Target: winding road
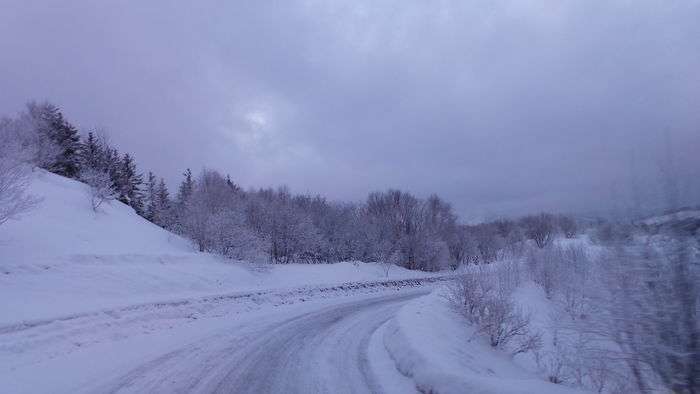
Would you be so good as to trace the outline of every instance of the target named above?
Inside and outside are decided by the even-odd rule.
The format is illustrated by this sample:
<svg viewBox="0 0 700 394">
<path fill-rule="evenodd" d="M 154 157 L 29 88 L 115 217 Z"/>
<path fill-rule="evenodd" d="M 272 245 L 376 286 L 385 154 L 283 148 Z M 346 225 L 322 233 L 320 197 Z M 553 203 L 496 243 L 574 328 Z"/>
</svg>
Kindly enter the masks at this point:
<svg viewBox="0 0 700 394">
<path fill-rule="evenodd" d="M 162 393 L 318 393 L 370 393 L 415 391 L 408 379 L 400 375 L 388 358 L 388 354 L 380 355 L 377 337 L 382 327 L 404 303 L 426 293 L 410 292 L 335 304 L 291 317 L 285 316 L 280 320 L 271 319 L 257 323 L 244 325 L 175 350 L 145 364 L 137 366 L 129 373 L 97 389 L 96 392 L 127 393 L 137 392 Z"/>
</svg>

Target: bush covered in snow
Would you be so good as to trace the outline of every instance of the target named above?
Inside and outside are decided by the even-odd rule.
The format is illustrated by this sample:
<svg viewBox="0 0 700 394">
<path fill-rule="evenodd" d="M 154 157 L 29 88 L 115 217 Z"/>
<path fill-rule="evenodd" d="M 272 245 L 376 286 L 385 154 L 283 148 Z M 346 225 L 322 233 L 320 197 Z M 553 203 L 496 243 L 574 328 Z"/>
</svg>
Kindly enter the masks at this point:
<svg viewBox="0 0 700 394">
<path fill-rule="evenodd" d="M 509 350 L 513 355 L 538 349 L 540 345 L 540 334 L 531 330 L 529 314 L 516 305 L 511 298 L 513 290 L 519 282 L 519 274 L 514 266 L 504 265 L 494 270 L 482 269 L 469 270 L 454 281 L 450 288 L 450 299 L 454 307 L 472 324 L 477 328 L 477 333 L 482 334 L 487 337 L 492 347 Z"/>
</svg>

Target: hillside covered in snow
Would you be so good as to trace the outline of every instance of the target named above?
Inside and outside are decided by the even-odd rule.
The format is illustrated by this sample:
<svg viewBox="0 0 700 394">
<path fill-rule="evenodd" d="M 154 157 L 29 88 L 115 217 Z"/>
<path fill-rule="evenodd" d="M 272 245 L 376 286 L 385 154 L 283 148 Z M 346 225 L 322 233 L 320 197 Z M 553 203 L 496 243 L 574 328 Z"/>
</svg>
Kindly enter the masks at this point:
<svg viewBox="0 0 700 394">
<path fill-rule="evenodd" d="M 34 170 L 28 192 L 42 200 L 38 206 L 18 219 L 9 221 L 0 227 L 0 297 L 4 300 L 0 307 L 0 326 L 137 304 L 253 290 L 331 284 L 382 279 L 386 278 L 385 267 L 375 264 L 362 263 L 261 265 L 236 262 L 210 254 L 196 252 L 190 242 L 151 223 L 135 213 L 131 208 L 117 201 L 106 202 L 95 212 L 91 209 L 87 185 L 41 170 Z M 392 266 L 389 278 L 405 278 L 427 275 Z"/>
</svg>

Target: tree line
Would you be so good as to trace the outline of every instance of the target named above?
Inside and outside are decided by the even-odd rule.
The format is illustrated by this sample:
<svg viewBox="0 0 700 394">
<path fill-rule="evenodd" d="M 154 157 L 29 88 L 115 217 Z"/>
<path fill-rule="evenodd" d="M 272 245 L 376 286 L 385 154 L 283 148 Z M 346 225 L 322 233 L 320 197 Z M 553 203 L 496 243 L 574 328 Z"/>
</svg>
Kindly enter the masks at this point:
<svg viewBox="0 0 700 394">
<path fill-rule="evenodd" d="M 97 211 L 103 202 L 115 199 L 133 208 L 135 212 L 153 223 L 190 239 L 200 251 L 216 253 L 234 259 L 280 263 L 315 263 L 357 260 L 386 262 L 407 268 L 432 271 L 456 267 L 463 263 L 489 262 L 531 240 L 541 249 L 549 244 L 557 231 L 571 238 L 576 232 L 576 222 L 568 216 L 543 214 L 512 220 L 503 219 L 475 225 L 462 225 L 450 204 L 435 194 L 422 199 L 404 191 L 392 190 L 370 193 L 365 201 L 359 203 L 330 201 L 319 195 L 292 194 L 287 187 L 244 190 L 227 175 L 207 168 L 196 175 L 187 168 L 175 194 L 171 194 L 164 179 L 150 171 L 145 174 L 138 169 L 133 154 L 118 151 L 103 133 L 91 131 L 83 134 L 67 120 L 60 108 L 53 104 L 31 102 L 15 117 L 3 119 L 0 125 L 5 154 L 0 151 L 0 159 L 34 166 L 89 184 L 91 207 Z"/>
</svg>

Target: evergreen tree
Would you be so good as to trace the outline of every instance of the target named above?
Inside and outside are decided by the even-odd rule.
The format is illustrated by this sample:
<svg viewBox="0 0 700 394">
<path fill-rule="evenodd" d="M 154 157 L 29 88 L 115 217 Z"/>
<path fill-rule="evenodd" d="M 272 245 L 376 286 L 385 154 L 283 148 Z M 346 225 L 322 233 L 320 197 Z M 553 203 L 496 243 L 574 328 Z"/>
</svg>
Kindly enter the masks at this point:
<svg viewBox="0 0 700 394">
<path fill-rule="evenodd" d="M 104 147 L 101 142 L 96 138 L 92 132 L 89 132 L 85 141 L 81 144 L 80 155 L 80 166 L 83 168 L 89 168 L 94 170 L 107 172 L 108 170 L 105 160 L 105 151 L 109 147 Z"/>
<path fill-rule="evenodd" d="M 171 204 L 168 190 L 165 181 L 161 177 L 156 190 L 156 202 L 157 212 L 154 218 L 154 223 L 166 228 L 170 227 L 171 223 Z"/>
<path fill-rule="evenodd" d="M 150 221 L 155 223 L 158 216 L 159 210 L 157 198 L 157 189 L 156 178 L 154 174 L 149 170 L 148 174 L 146 186 L 146 203 L 145 218 Z"/>
<path fill-rule="evenodd" d="M 79 159 L 80 145 L 80 141 L 78 130 L 66 120 L 58 107 L 49 103 L 38 104 L 34 103 L 28 104 L 30 115 L 38 121 L 36 124 L 41 125 L 39 132 L 43 134 L 57 146 L 57 155 L 45 166 L 47 170 L 57 174 L 71 178 L 78 178 L 80 167 Z"/>
<path fill-rule="evenodd" d="M 106 169 L 109 174 L 116 194 L 119 195 L 119 191 L 121 190 L 121 165 L 122 167 L 121 159 L 119 153 L 117 150 L 118 149 L 106 147 L 104 158 L 104 165 Z"/>
<path fill-rule="evenodd" d="M 182 174 L 185 178 L 180 185 L 178 192 L 177 199 L 177 204 L 184 207 L 189 200 L 194 190 L 194 181 L 192 177 L 192 173 L 189 168 Z"/>
<path fill-rule="evenodd" d="M 191 207 L 190 203 L 194 192 L 195 184 L 193 179 L 191 170 L 188 168 L 183 174 L 184 178 L 179 187 L 170 219 L 171 221 L 170 225 L 173 230 L 179 233 L 186 231 L 187 224 L 185 223 L 187 218 L 190 217 L 189 213 Z"/>
<path fill-rule="evenodd" d="M 117 186 L 118 200 L 132 207 L 139 215 L 143 215 L 144 211 L 143 202 L 143 194 L 141 189 L 143 182 L 142 175 L 137 172 L 133 158 L 127 152 L 121 160 L 121 164 L 118 169 L 117 177 L 118 181 Z"/>
</svg>

